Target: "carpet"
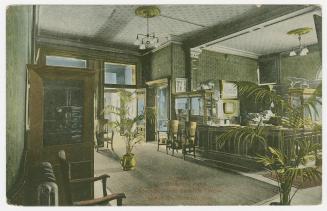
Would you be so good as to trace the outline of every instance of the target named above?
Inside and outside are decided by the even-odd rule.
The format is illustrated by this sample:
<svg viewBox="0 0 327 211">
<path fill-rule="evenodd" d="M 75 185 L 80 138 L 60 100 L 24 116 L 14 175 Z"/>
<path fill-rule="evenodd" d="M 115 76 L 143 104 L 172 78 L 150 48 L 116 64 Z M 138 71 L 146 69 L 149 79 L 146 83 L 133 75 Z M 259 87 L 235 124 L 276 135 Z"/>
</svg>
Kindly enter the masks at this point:
<svg viewBox="0 0 327 211">
<path fill-rule="evenodd" d="M 245 176 L 204 166 L 181 159 L 181 152 L 175 156 L 165 153 L 164 146 L 159 152 L 156 150 L 157 144 L 140 144 L 135 148 L 134 153 L 136 157 L 137 165 L 135 170 L 129 171 L 123 171 L 116 156 L 120 157 L 124 151 L 115 145 L 115 153 L 109 150 L 105 150 L 95 154 L 95 174 L 107 173 L 111 176 L 108 182 L 108 189 L 112 192 L 124 192 L 127 197 L 124 201 L 124 205 L 225 205 L 250 205 L 272 197 L 278 193 L 277 187 L 271 185 Z"/>
</svg>

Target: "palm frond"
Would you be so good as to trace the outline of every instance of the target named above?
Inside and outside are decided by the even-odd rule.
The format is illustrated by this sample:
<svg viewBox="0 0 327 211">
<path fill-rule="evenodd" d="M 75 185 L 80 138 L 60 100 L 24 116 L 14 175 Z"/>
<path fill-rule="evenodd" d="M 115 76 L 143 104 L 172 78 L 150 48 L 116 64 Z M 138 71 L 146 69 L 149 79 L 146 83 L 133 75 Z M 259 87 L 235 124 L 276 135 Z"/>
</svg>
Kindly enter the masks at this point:
<svg viewBox="0 0 327 211">
<path fill-rule="evenodd" d="M 271 147 L 268 147 L 268 149 L 272 155 L 272 157 L 275 161 L 275 164 L 279 164 L 283 166 L 284 165 L 286 164 L 286 157 L 283 152 L 279 149 Z"/>
<path fill-rule="evenodd" d="M 260 126 L 253 128 L 255 127 L 247 126 L 243 126 L 245 127 L 237 128 L 232 128 L 217 136 L 216 141 L 216 142 L 221 149 L 224 146 L 227 141 L 236 141 L 236 144 L 244 143 L 247 144 L 252 144 L 255 142 L 259 142 L 264 146 L 266 146 L 266 138 L 264 133 L 265 129 L 264 127 Z"/>
</svg>

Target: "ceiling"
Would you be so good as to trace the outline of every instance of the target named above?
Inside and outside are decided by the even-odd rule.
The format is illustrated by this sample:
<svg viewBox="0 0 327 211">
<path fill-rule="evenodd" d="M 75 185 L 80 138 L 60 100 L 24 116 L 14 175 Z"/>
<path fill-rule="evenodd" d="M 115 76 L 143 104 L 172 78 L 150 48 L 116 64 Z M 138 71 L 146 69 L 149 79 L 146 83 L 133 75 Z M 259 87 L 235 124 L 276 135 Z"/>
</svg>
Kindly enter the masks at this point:
<svg viewBox="0 0 327 211">
<path fill-rule="evenodd" d="M 135 9 L 141 5 L 99 5 L 95 6 L 89 5 L 40 5 L 38 11 L 37 37 L 42 38 L 48 38 L 60 40 L 67 40 L 85 43 L 99 44 L 103 46 L 126 48 L 133 50 L 138 50 L 134 43 L 137 33 L 146 33 L 146 19 L 135 15 Z M 183 41 L 195 34 L 203 32 L 209 28 L 222 24 L 243 19 L 263 9 L 255 5 L 159 5 L 162 15 L 149 19 L 149 24 L 150 32 L 154 32 L 159 38 L 161 44 L 165 43 L 170 40 L 174 40 Z M 286 32 L 297 27 L 304 26 L 314 27 L 312 15 L 305 16 L 291 19 L 286 22 L 273 25 L 242 36 L 220 42 L 207 48 L 213 50 L 218 50 L 222 48 L 236 49 L 258 55 L 284 50 L 297 44 L 297 37 L 285 36 Z M 303 40 L 308 44 L 312 44 L 317 42 L 315 32 L 304 36 L 306 36 Z"/>
<path fill-rule="evenodd" d="M 222 39 L 216 43 L 203 48 L 209 50 L 230 53 L 247 55 L 254 58 L 263 55 L 287 51 L 299 46 L 299 43 L 297 35 L 288 35 L 287 32 L 296 28 L 309 27 L 313 30 L 309 33 L 301 36 L 301 43 L 306 46 L 312 45 L 317 43 L 317 36 L 313 16 L 318 11 L 315 11 L 291 18 L 285 20 L 271 25 L 267 24 L 268 26 L 263 25 L 254 27 L 251 29 L 246 30 L 245 34 L 240 35 L 229 39 Z"/>
</svg>

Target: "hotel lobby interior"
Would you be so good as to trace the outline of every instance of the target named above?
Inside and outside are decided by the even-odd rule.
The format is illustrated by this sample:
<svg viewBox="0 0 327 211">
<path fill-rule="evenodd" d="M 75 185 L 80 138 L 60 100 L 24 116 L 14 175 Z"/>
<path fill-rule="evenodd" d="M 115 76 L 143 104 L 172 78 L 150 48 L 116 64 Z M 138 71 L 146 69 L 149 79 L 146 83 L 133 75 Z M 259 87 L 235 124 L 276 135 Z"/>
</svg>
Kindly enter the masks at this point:
<svg viewBox="0 0 327 211">
<path fill-rule="evenodd" d="M 318 205 L 322 202 L 322 8 L 317 5 L 218 4 L 214 5 L 171 4 L 145 5 L 9 5 L 6 11 L 6 195 L 8 205 L 39 206 L 168 206 L 273 205 Z"/>
</svg>

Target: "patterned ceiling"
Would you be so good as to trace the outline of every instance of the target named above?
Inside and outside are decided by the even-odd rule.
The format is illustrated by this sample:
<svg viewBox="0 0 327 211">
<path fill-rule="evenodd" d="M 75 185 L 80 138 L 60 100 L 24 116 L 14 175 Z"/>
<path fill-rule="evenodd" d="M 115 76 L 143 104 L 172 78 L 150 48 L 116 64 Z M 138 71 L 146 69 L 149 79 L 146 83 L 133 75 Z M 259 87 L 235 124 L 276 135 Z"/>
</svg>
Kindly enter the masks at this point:
<svg viewBox="0 0 327 211">
<path fill-rule="evenodd" d="M 38 28 L 38 37 L 48 37 L 78 41 L 88 43 L 98 43 L 110 46 L 118 46 L 127 47 L 133 50 L 137 50 L 137 46 L 133 45 L 138 33 L 146 33 L 146 19 L 135 15 L 135 9 L 141 5 L 101 5 L 96 6 L 88 5 L 39 5 Z M 242 21 L 242 18 L 257 11 L 263 9 L 254 5 L 159 5 L 162 15 L 149 19 L 149 24 L 150 32 L 154 32 L 159 38 L 161 44 L 173 38 L 182 41 L 187 38 L 200 31 L 219 24 L 226 23 L 236 20 Z M 297 38 L 287 35 L 286 32 L 294 28 L 306 26 L 314 28 L 314 24 L 312 14 L 309 14 L 290 19 L 250 33 L 217 43 L 206 48 L 218 51 L 223 48 L 228 49 L 236 49 L 242 52 L 247 52 L 254 55 L 261 55 L 276 52 L 280 52 L 292 48 L 298 44 Z M 304 36 L 303 40 L 306 45 L 317 43 L 316 33 L 314 32 Z"/>
<path fill-rule="evenodd" d="M 39 36 L 54 36 L 58 38 L 67 38 L 77 40 L 82 40 L 99 42 L 109 44 L 115 43 L 116 44 L 131 45 L 132 47 L 138 33 L 146 33 L 146 19 L 135 15 L 135 10 L 139 5 L 109 5 L 95 6 L 83 5 L 65 6 L 45 5 L 39 7 L 38 30 Z M 240 18 L 247 13 L 260 9 L 253 5 L 159 5 L 161 12 L 161 16 L 150 18 L 149 23 L 150 32 L 154 32 L 160 39 L 161 43 L 165 42 L 173 36 L 182 39 L 208 27 L 225 22 Z"/>
</svg>

